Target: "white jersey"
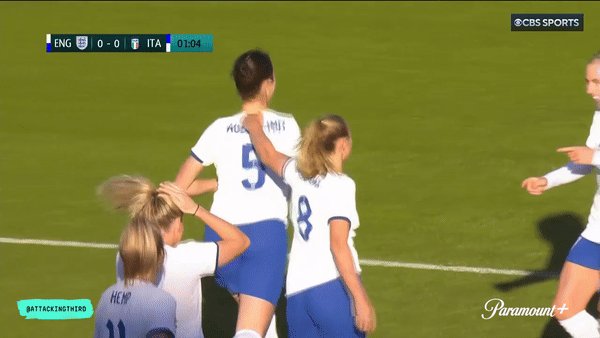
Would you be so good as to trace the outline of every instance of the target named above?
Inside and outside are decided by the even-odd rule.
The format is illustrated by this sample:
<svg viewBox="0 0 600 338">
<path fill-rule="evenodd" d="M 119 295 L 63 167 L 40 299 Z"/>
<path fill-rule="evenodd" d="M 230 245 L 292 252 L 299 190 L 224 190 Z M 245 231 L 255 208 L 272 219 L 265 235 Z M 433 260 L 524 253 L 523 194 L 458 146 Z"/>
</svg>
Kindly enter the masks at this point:
<svg viewBox="0 0 600 338">
<path fill-rule="evenodd" d="M 214 195 L 211 212 L 216 215 L 233 224 L 252 223 L 269 219 L 278 219 L 285 222 L 287 218 L 287 205 L 285 187 L 280 179 L 258 161 L 249 136 L 241 124 L 243 112 L 232 116 L 217 119 L 204 132 L 192 150 L 192 155 L 205 166 L 215 164 L 218 180 L 218 189 Z M 297 143 L 300 137 L 300 130 L 293 116 L 268 110 L 263 112 L 263 130 L 278 151 L 289 156 L 295 156 Z"/>
<path fill-rule="evenodd" d="M 120 281 L 107 289 L 102 295 L 95 312 L 95 338 L 130 337 L 146 337 L 148 333 L 154 330 L 169 330 L 176 337 L 176 324 L 175 320 L 176 310 L 176 303 L 173 297 L 163 290 L 150 283 L 139 281 L 135 281 L 133 285 L 127 287 Z"/>
<path fill-rule="evenodd" d="M 213 242 L 204 242 L 187 241 L 179 243 L 175 248 L 165 244 L 165 258 L 162 271 L 159 278 L 158 287 L 173 296 L 177 304 L 176 316 L 177 320 L 177 338 L 203 338 L 202 323 L 202 303 L 201 278 L 206 276 L 213 275 L 217 266 L 218 254 L 218 245 Z M 121 281 L 123 277 L 123 263 L 117 253 L 117 280 Z"/>
<path fill-rule="evenodd" d="M 596 111 L 594 115 L 589 135 L 586 142 L 586 146 L 596 150 L 592 161 L 592 165 L 580 165 L 569 162 L 567 165 L 549 173 L 544 176 L 548 182 L 547 190 L 548 189 L 564 184 L 572 182 L 594 171 L 596 173 L 597 183 L 599 187 L 595 195 L 588 219 L 587 225 L 581 236 L 593 242 L 600 243 L 600 172 L 599 168 L 600 164 L 600 111 Z"/>
<path fill-rule="evenodd" d="M 285 181 L 291 186 L 291 216 L 294 226 L 294 236 L 289 261 L 286 290 L 288 296 L 335 279 L 340 276 L 330 248 L 330 233 L 329 222 L 333 219 L 344 219 L 350 222 L 350 228 L 348 244 L 351 251 L 357 274 L 361 271 L 353 239 L 356 235 L 355 231 L 359 226 L 359 221 L 355 199 L 355 183 L 351 178 L 343 174 L 328 174 L 324 177 L 319 177 L 305 181 L 297 169 L 295 160 L 291 159 L 285 164 L 283 173 Z"/>
</svg>

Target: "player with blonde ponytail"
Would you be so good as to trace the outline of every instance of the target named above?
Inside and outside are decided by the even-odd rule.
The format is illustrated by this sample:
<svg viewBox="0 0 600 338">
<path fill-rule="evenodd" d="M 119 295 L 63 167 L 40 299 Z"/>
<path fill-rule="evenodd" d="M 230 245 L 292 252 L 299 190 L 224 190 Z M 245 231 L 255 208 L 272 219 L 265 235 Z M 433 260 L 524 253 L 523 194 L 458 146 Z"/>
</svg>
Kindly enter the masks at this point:
<svg viewBox="0 0 600 338">
<path fill-rule="evenodd" d="M 95 338 L 106 338 L 131 336 L 132 337 L 167 338 L 175 337 L 176 329 L 176 301 L 169 293 L 156 287 L 156 281 L 162 266 L 165 255 L 162 236 L 158 227 L 142 218 L 134 217 L 125 228 L 122 233 L 119 248 L 119 254 L 123 261 L 123 279 L 110 287 L 103 293 L 95 311 Z"/>
<path fill-rule="evenodd" d="M 290 254 L 287 278 L 287 313 L 289 338 L 336 337 L 365 337 L 366 333 L 374 330 L 376 325 L 375 312 L 360 278 L 361 271 L 353 241 L 359 222 L 355 198 L 355 182 L 343 172 L 343 165 L 350 155 L 352 144 L 349 128 L 341 116 L 329 115 L 312 121 L 304 131 L 296 158 L 291 158 L 277 151 L 263 132 L 262 113 L 252 112 L 243 117 L 243 123 L 262 162 L 291 186 L 291 217 L 294 224 L 294 236 Z"/>
<path fill-rule="evenodd" d="M 177 305 L 177 337 L 203 337 L 201 311 L 202 298 L 201 287 L 201 278 L 213 274 L 216 268 L 227 263 L 242 253 L 250 244 L 249 238 L 234 226 L 209 212 L 190 198 L 181 188 L 170 182 L 161 183 L 158 189 L 146 178 L 122 175 L 111 178 L 98 187 L 98 194 L 109 202 L 114 209 L 127 212 L 133 220 L 138 220 L 147 225 L 158 229 L 164 244 L 165 255 L 162 272 L 155 281 L 160 288 L 166 291 L 175 298 Z M 221 240 L 216 242 L 181 241 L 184 229 L 183 214 L 194 215 L 220 235 Z M 127 278 L 125 258 L 120 252 L 117 256 L 117 281 Z"/>
</svg>

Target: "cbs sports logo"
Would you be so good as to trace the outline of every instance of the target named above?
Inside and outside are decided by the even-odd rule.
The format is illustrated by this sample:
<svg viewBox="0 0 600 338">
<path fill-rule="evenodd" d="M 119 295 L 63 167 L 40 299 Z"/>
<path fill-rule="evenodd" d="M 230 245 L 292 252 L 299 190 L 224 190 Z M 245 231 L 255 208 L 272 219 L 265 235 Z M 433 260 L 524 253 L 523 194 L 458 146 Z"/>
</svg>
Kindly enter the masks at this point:
<svg viewBox="0 0 600 338">
<path fill-rule="evenodd" d="M 511 14 L 511 31 L 583 31 L 584 23 L 583 14 Z"/>
</svg>

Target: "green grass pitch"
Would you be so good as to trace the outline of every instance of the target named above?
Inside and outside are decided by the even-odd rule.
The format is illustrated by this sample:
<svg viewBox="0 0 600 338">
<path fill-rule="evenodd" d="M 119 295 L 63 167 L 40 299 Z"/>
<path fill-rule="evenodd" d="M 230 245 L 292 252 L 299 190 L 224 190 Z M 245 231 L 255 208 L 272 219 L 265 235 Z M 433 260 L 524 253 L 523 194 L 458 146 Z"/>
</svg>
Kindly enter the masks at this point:
<svg viewBox="0 0 600 338">
<path fill-rule="evenodd" d="M 312 118 L 329 112 L 345 115 L 353 131 L 354 149 L 346 170 L 355 179 L 361 224 L 356 242 L 360 258 L 505 269 L 560 269 L 564 254 L 585 223 L 595 187 L 592 177 L 534 198 L 520 189 L 521 179 L 558 167 L 567 159 L 553 150 L 561 146 L 584 144 L 594 107 L 584 88 L 584 69 L 587 59 L 600 48 L 600 4 L 591 2 L 223 2 L 0 2 L 0 237 L 117 243 L 125 217 L 107 212 L 95 196 L 95 187 L 106 178 L 120 173 L 143 174 L 156 182 L 173 178 L 203 129 L 218 116 L 236 113 L 241 105 L 228 72 L 236 55 L 258 46 L 271 53 L 278 82 L 272 108 L 294 114 L 302 127 Z M 562 334 L 547 317 L 505 317 L 482 320 L 483 306 L 488 299 L 499 297 L 509 306 L 543 307 L 551 303 L 558 282 L 552 278 L 499 292 L 493 285 L 518 279 L 511 276 L 363 266 L 363 279 L 377 309 L 378 329 L 371 337 L 554 337 Z M 90 298 L 95 306 L 103 290 L 114 281 L 114 250 L 0 244 L 0 328 L 6 337 L 91 337 L 94 320 L 48 321 L 26 320 L 18 315 L 16 301 L 31 298 Z M 215 52 L 167 54 L 46 54 L 44 42 L 46 33 L 213 33 Z M 585 13 L 585 32 L 510 32 L 510 13 Z M 186 238 L 202 238 L 201 224 L 187 218 Z M 210 196 L 198 199 L 208 206 Z"/>
</svg>

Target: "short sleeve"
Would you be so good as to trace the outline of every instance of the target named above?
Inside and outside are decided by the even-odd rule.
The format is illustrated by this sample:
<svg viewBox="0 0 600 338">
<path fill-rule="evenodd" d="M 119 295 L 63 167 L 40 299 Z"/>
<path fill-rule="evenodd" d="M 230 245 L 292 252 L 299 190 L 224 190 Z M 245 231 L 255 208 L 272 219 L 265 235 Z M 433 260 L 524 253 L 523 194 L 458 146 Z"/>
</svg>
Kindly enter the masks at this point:
<svg viewBox="0 0 600 338">
<path fill-rule="evenodd" d="M 178 256 L 176 260 L 187 270 L 194 275 L 198 275 L 202 277 L 207 276 L 214 275 L 218 262 L 218 256 L 219 248 L 217 242 L 201 242 L 192 241 L 180 243 L 177 247 L 176 250 Z"/>
<path fill-rule="evenodd" d="M 286 120 L 286 134 L 284 139 L 276 146 L 276 150 L 284 154 L 289 157 L 295 157 L 297 153 L 297 149 L 298 143 L 300 139 L 300 129 L 296 121 L 292 116 Z"/>
<path fill-rule="evenodd" d="M 201 163 L 206 166 L 210 165 L 214 163 L 216 159 L 217 149 L 216 150 L 219 141 L 218 134 L 218 120 L 210 125 L 203 133 L 200 137 L 196 144 L 192 147 L 191 152 L 191 156 L 192 156 Z"/>
<path fill-rule="evenodd" d="M 295 177 L 297 177 L 297 163 L 295 159 L 294 158 L 290 158 L 284 163 L 282 172 L 284 181 L 288 184 L 292 184 L 290 183 L 293 182 Z"/>
<path fill-rule="evenodd" d="M 172 295 L 165 292 L 162 292 L 154 299 L 150 313 L 152 317 L 149 322 L 151 327 L 146 336 L 151 337 L 153 332 L 165 331 L 165 329 L 170 330 L 176 337 L 176 302 Z"/>
<path fill-rule="evenodd" d="M 356 187 L 354 182 L 350 179 L 337 181 L 330 191 L 329 205 L 327 213 L 327 220 L 328 224 L 333 220 L 340 219 L 348 221 L 353 229 L 357 228 L 359 224 L 358 214 L 356 208 Z"/>
</svg>

